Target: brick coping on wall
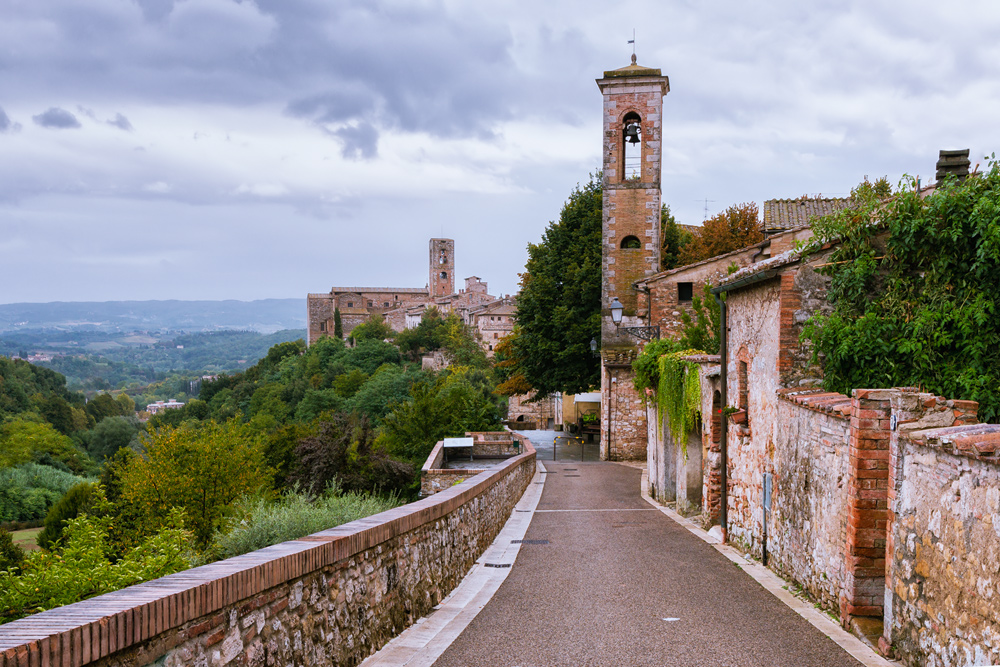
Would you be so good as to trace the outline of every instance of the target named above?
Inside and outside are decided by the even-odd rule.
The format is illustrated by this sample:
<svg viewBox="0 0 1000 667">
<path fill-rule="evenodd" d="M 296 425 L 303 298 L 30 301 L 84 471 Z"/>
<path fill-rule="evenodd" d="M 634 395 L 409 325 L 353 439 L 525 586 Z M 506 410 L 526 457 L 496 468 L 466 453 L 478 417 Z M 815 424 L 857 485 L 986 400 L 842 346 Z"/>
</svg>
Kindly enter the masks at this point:
<svg viewBox="0 0 1000 667">
<path fill-rule="evenodd" d="M 394 538 L 447 516 L 482 494 L 536 455 L 529 441 L 524 442 L 525 452 L 506 461 L 502 467 L 488 471 L 425 499 L 294 540 L 271 546 L 251 553 L 188 570 L 44 612 L 0 626 L 0 667 L 77 667 L 119 652 L 191 621 L 209 615 L 275 587 L 365 551 Z"/>
<path fill-rule="evenodd" d="M 940 450 L 953 455 L 962 456 L 986 462 L 1000 463 L 1000 424 L 972 424 L 916 431 L 909 434 L 908 439 L 913 443 Z"/>
<path fill-rule="evenodd" d="M 839 419 L 849 420 L 851 416 L 851 398 L 842 394 L 814 388 L 785 388 L 777 390 L 778 398 L 787 401 L 808 409 L 826 414 Z"/>
</svg>

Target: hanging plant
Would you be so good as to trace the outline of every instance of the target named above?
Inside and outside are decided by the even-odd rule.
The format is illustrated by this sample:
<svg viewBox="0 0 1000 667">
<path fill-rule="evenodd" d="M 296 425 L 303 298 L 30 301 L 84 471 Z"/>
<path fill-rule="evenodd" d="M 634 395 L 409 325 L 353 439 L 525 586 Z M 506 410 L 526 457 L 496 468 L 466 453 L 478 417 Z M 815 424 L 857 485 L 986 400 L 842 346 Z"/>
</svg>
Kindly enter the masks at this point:
<svg viewBox="0 0 1000 667">
<path fill-rule="evenodd" d="M 664 415 L 667 417 L 673 437 L 677 445 L 681 446 L 686 454 L 687 433 L 700 423 L 701 393 L 698 364 L 686 360 L 685 357 L 703 353 L 698 350 L 684 350 L 665 354 L 659 358 L 659 383 L 657 389 L 657 408 L 658 422 L 661 428 Z"/>
</svg>

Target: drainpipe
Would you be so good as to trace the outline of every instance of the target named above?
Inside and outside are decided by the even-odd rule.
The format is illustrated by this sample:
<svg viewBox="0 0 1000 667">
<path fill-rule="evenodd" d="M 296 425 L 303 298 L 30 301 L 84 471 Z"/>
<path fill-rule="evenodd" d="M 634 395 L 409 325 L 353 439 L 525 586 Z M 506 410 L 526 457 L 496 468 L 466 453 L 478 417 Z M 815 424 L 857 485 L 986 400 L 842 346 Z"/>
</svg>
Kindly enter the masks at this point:
<svg viewBox="0 0 1000 667">
<path fill-rule="evenodd" d="M 728 531 L 728 418 L 725 409 L 728 404 L 727 390 L 728 348 L 727 319 L 727 308 L 726 301 L 720 297 L 720 293 L 715 292 L 714 297 L 720 308 L 720 359 L 721 407 L 722 411 L 721 420 L 720 446 L 721 460 L 721 496 L 720 519 L 723 543 L 727 543 Z"/>
</svg>

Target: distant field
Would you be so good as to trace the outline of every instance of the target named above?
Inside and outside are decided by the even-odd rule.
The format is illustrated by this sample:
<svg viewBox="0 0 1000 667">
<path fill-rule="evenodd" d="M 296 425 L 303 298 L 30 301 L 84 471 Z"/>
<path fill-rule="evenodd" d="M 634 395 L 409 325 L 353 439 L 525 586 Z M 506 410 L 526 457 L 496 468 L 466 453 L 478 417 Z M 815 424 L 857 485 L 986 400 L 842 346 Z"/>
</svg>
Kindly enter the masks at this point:
<svg viewBox="0 0 1000 667">
<path fill-rule="evenodd" d="M 14 543 L 20 545 L 25 551 L 38 550 L 36 542 L 37 537 L 43 529 L 41 527 L 16 531 L 12 533 Z"/>
<path fill-rule="evenodd" d="M 142 335 L 132 335 L 123 338 L 121 342 L 128 344 L 141 344 L 152 345 L 157 343 L 158 339 L 150 336 Z"/>
</svg>

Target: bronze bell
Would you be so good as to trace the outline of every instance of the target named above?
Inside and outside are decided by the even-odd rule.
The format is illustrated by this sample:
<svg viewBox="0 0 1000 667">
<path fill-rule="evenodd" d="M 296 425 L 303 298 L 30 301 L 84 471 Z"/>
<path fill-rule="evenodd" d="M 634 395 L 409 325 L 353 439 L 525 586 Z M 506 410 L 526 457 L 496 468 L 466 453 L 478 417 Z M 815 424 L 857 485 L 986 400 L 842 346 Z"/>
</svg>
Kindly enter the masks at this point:
<svg viewBox="0 0 1000 667">
<path fill-rule="evenodd" d="M 627 125 L 625 131 L 625 141 L 632 144 L 636 144 L 640 142 L 640 127 L 638 123 L 632 122 Z"/>
</svg>

